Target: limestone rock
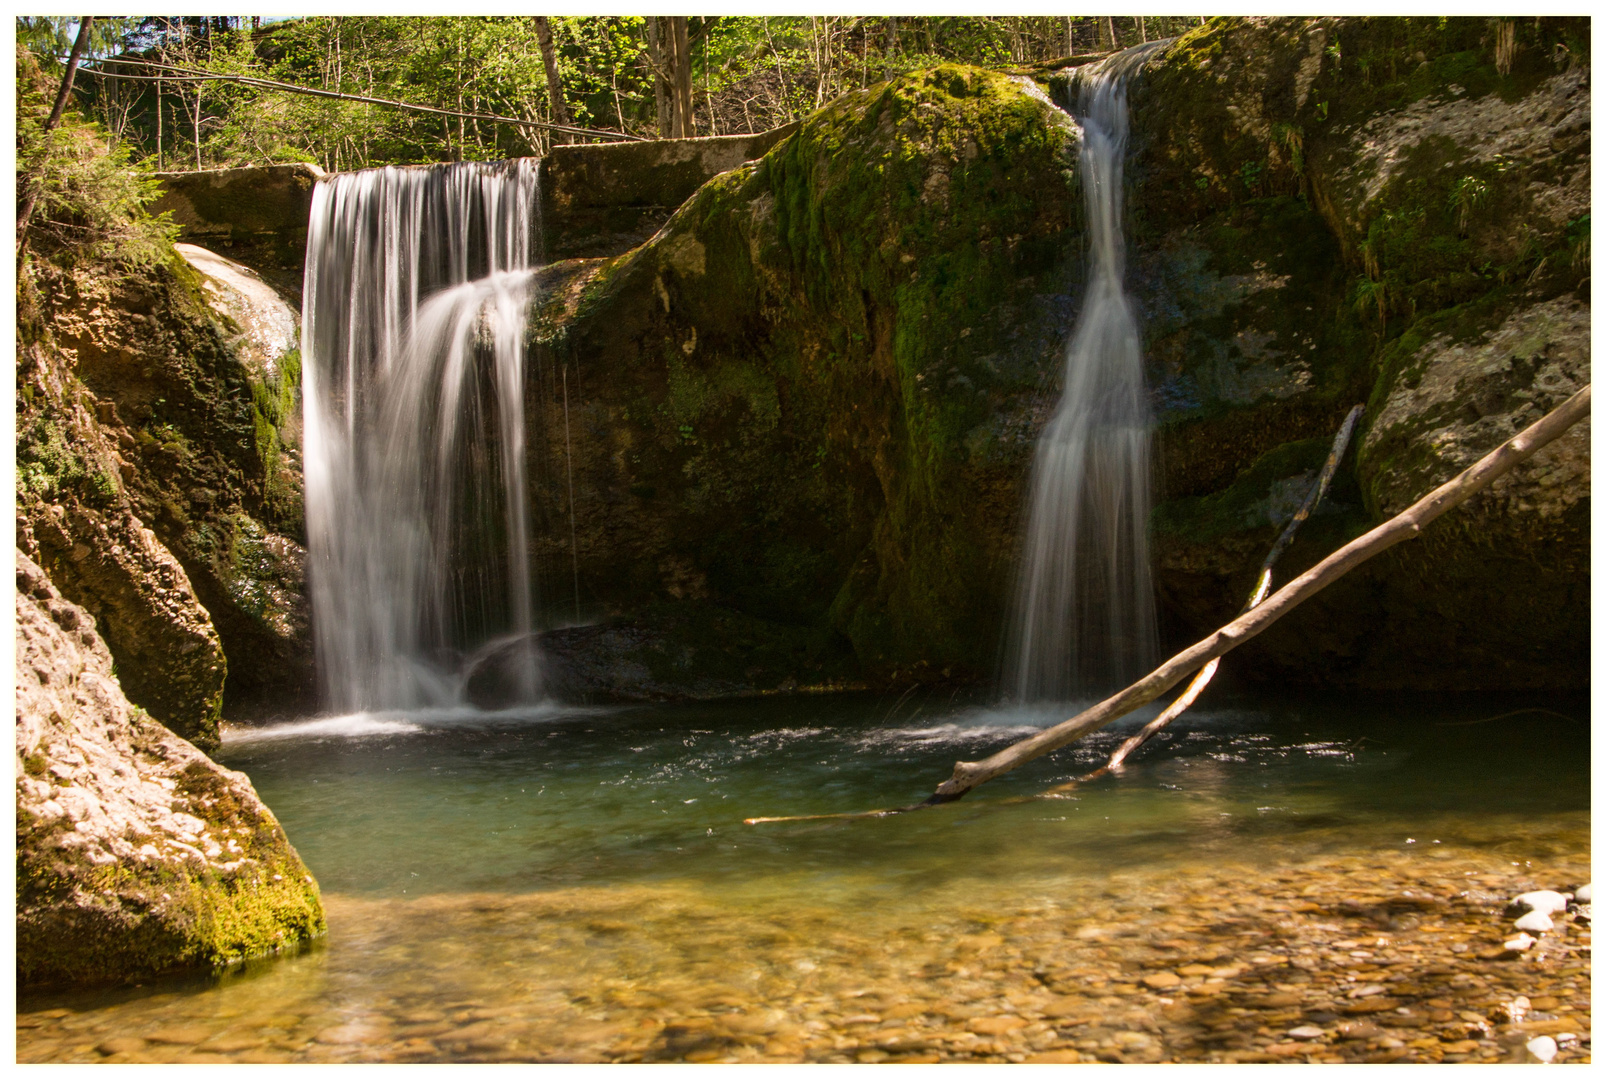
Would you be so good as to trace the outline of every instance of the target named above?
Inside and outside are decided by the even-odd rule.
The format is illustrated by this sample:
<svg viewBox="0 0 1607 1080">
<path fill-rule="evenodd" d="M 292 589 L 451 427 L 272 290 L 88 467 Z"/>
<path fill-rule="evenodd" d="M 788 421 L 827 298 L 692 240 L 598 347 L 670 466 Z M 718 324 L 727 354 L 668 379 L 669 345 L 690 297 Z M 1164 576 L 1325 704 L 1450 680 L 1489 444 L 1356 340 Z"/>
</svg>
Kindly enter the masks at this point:
<svg viewBox="0 0 1607 1080">
<path fill-rule="evenodd" d="M 182 258 L 204 278 L 201 288 L 213 310 L 236 325 L 240 332 L 236 342 L 240 359 L 259 378 L 275 378 L 288 354 L 299 350 L 300 315 L 273 288 L 251 269 L 200 246 L 180 243 L 174 246 Z"/>
<path fill-rule="evenodd" d="M 1508 905 L 1509 910 L 1520 912 L 1534 912 L 1547 916 L 1567 910 L 1568 898 L 1561 893 L 1549 890 L 1536 890 L 1523 893 L 1513 898 Z"/>
<path fill-rule="evenodd" d="M 1553 921 L 1548 915 L 1539 911 L 1532 911 L 1517 919 L 1514 924 L 1516 929 L 1530 933 L 1542 933 L 1553 929 Z"/>
<path fill-rule="evenodd" d="M 25 513 L 19 528 L 19 542 L 71 591 L 102 625 L 131 692 L 159 722 L 204 749 L 216 749 L 226 666 L 215 628 L 206 609 L 198 602 L 184 569 L 162 543 L 125 506 L 91 507 L 74 500 L 47 504 L 32 493 L 24 493 L 18 509 Z"/>
<path fill-rule="evenodd" d="M 253 280 L 242 268 L 231 272 L 240 288 L 204 276 L 175 254 L 168 263 L 136 269 L 30 261 L 19 283 L 19 457 L 36 500 L 19 493 L 20 515 L 42 541 L 59 529 L 41 518 L 44 506 L 78 507 L 91 517 L 134 521 L 181 565 L 193 600 L 211 623 L 214 644 L 232 659 L 226 693 L 232 718 L 265 701 L 285 710 L 312 703 L 311 645 L 303 586 L 302 514 L 299 445 L 299 353 L 293 346 L 293 312 L 267 295 L 260 279 L 239 318 L 213 310 Z M 127 642 L 157 638 L 124 622 L 125 611 L 92 590 L 99 584 L 70 574 L 62 558 L 39 551 L 59 589 L 97 615 L 130 696 L 166 723 L 172 715 L 146 688 L 166 683 L 128 650 Z M 221 278 L 229 264 L 217 258 L 210 265 Z"/>
<path fill-rule="evenodd" d="M 172 970 L 220 965 L 290 947 L 322 933 L 325 927 L 316 884 L 244 774 L 225 770 L 128 703 L 112 671 L 112 656 L 85 610 L 66 601 L 32 560 L 17 552 L 16 645 L 17 729 L 17 977 L 20 986 L 79 985 L 129 980 Z"/>
</svg>

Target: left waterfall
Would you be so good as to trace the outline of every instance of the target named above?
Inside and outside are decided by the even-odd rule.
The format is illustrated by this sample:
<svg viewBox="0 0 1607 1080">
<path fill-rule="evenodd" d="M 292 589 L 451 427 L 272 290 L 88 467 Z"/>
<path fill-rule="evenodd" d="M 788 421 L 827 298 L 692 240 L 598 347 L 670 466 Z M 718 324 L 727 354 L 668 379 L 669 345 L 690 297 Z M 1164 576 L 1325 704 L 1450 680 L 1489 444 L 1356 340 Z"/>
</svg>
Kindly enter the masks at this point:
<svg viewBox="0 0 1607 1080">
<path fill-rule="evenodd" d="M 315 189 L 308 231 L 302 331 L 305 489 L 313 631 L 325 706 L 343 712 L 460 705 L 466 674 L 476 653 L 494 649 L 515 683 L 513 697 L 531 702 L 540 695 L 526 488 L 525 327 L 540 247 L 538 162 L 516 161 L 382 169 L 330 176 Z"/>
</svg>

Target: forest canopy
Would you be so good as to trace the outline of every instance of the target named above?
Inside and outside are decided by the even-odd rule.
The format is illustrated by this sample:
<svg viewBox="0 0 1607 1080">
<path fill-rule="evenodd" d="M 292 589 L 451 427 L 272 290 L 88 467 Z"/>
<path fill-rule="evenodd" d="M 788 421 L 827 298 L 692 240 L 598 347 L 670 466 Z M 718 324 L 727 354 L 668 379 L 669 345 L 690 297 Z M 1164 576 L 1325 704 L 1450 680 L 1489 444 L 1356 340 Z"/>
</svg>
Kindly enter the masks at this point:
<svg viewBox="0 0 1607 1080">
<path fill-rule="evenodd" d="M 97 19 L 75 92 L 81 109 L 104 125 L 108 144 L 150 168 L 176 171 L 310 160 L 331 170 L 542 154 L 553 141 L 731 134 L 766 130 L 801 118 L 842 93 L 942 60 L 993 66 L 1031 65 L 1181 33 L 1204 17 L 934 16 L 489 17 L 485 16 L 314 16 L 267 23 L 259 17 L 143 17 Z M 47 72 L 65 62 L 77 20 L 63 17 L 19 17 L 17 38 Z M 413 110 L 351 99 L 359 97 L 414 106 Z M 675 120 L 681 109 L 690 114 L 683 128 Z"/>
</svg>

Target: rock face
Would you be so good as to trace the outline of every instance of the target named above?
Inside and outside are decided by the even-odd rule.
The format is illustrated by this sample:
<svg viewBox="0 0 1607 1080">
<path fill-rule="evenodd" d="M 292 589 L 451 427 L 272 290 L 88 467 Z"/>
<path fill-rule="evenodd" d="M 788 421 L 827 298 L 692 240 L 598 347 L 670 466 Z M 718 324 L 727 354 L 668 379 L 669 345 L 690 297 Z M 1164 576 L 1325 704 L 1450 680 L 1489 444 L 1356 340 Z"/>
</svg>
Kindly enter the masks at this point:
<svg viewBox="0 0 1607 1080">
<path fill-rule="evenodd" d="M 757 160 L 710 181 L 648 243 L 617 259 L 564 262 L 547 270 L 547 370 L 531 414 L 547 417 L 549 467 L 533 502 L 556 510 L 537 547 L 550 582 L 578 569 L 577 608 L 614 613 L 613 628 L 554 640 L 564 668 L 602 686 L 740 683 L 760 624 L 818 635 L 794 650 L 807 680 L 984 677 L 991 674 L 1014 561 L 1023 488 L 1033 444 L 1058 392 L 1061 350 L 1080 299 L 1074 128 L 1031 83 L 947 67 L 842 98 Z M 1152 523 L 1167 637 L 1180 646 L 1226 621 L 1242 604 L 1261 559 L 1305 491 L 1351 405 L 1369 408 L 1330 498 L 1279 566 L 1283 581 L 1456 473 L 1588 381 L 1588 27 L 1577 19 L 1526 21 L 1499 57 L 1492 23 L 1471 19 L 1216 19 L 1156 55 L 1132 90 L 1130 277 L 1142 311 L 1159 434 L 1161 500 Z M 1583 426 L 1417 541 L 1368 564 L 1247 647 L 1235 670 L 1270 681 L 1451 689 L 1584 686 L 1588 675 L 1588 426 Z M 702 617 L 665 629 L 672 613 L 696 609 L 755 619 L 737 635 Z M 568 531 L 567 467 L 573 466 L 575 538 Z M 1044 88 L 1064 95 L 1069 76 L 1050 73 Z"/>
<path fill-rule="evenodd" d="M 1076 128 L 1030 80 L 947 66 L 848 95 L 815 115 L 763 157 L 708 182 L 647 244 L 613 260 L 561 263 L 548 269 L 542 341 L 545 370 L 531 414 L 545 424 L 548 467 L 538 471 L 533 506 L 549 508 L 537 540 L 552 607 L 564 611 L 571 559 L 579 567 L 581 609 L 624 614 L 644 641 L 667 620 L 681 620 L 662 651 L 694 680 L 750 679 L 749 688 L 767 689 L 789 678 L 755 658 L 789 640 L 793 670 L 806 679 L 988 676 L 1008 585 L 1021 480 L 1048 409 L 1082 259 L 1074 226 Z M 565 457 L 573 466 L 575 542 L 568 529 Z M 698 665 L 708 653 L 726 673 Z"/>
<path fill-rule="evenodd" d="M 1221 19 L 1181 39 L 1146 71 L 1133 96 L 1138 263 L 1147 301 L 1167 499 L 1155 512 L 1159 585 L 1180 642 L 1216 627 L 1240 605 L 1284 503 L 1306 484 L 1349 405 L 1369 406 L 1352 458 L 1328 505 L 1281 564 L 1281 581 L 1451 477 L 1589 382 L 1588 229 L 1589 190 L 1588 29 L 1575 19 L 1512 22 L 1514 52 L 1501 55 L 1491 20 L 1357 19 Z M 1271 680 L 1448 689 L 1587 686 L 1589 433 L 1587 422 L 1424 535 L 1358 570 L 1246 648 L 1240 667 Z"/>
<path fill-rule="evenodd" d="M 204 277 L 177 255 L 164 264 L 136 270 L 32 261 L 25 267 L 19 292 L 19 541 L 66 595 L 96 616 L 131 698 L 179 733 L 210 746 L 222 704 L 227 657 L 230 716 L 306 706 L 312 695 L 311 655 L 302 589 L 302 521 L 298 414 L 299 360 L 292 312 L 240 266 L 196 255 L 217 277 Z"/>
<path fill-rule="evenodd" d="M 152 206 L 153 213 L 170 213 L 184 240 L 224 252 L 230 258 L 253 268 L 299 308 L 308 221 L 313 188 L 325 172 L 315 164 L 292 164 L 159 174 L 164 193 Z"/>
<path fill-rule="evenodd" d="M 220 965 L 292 946 L 325 932 L 317 886 L 245 776 L 222 768 L 127 702 L 112 671 L 112 657 L 87 612 L 62 598 L 34 562 L 18 551 L 16 615 L 17 758 L 17 974 L 19 986 L 79 985 L 131 980 L 172 970 Z"/>
<path fill-rule="evenodd" d="M 647 240 L 705 181 L 763 155 L 798 125 L 761 133 L 674 140 L 553 146 L 541 163 L 543 248 L 549 260 L 616 255 Z"/>
</svg>

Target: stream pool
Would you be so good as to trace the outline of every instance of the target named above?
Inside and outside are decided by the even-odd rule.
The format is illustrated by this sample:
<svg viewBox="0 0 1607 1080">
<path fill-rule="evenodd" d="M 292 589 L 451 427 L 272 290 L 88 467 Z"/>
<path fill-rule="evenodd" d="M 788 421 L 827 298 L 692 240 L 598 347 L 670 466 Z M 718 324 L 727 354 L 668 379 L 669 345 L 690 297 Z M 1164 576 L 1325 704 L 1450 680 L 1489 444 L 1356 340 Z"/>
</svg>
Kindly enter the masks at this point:
<svg viewBox="0 0 1607 1080">
<path fill-rule="evenodd" d="M 1589 921 L 1563 922 L 1525 954 L 1503 953 L 1505 899 L 1527 888 L 1569 888 L 1589 881 L 1589 707 L 1585 700 L 1218 697 L 1133 756 L 1124 772 L 1047 799 L 1043 790 L 1092 769 L 1142 715 L 988 785 L 957 804 L 883 818 L 744 824 L 743 818 L 863 810 L 919 802 L 959 759 L 974 760 L 1069 712 L 1002 709 L 943 694 L 804 696 L 695 705 L 325 717 L 226 732 L 222 763 L 248 773 L 321 884 L 331 933 L 306 951 L 214 976 L 19 1001 L 18 1061 L 812 1061 L 1513 1060 L 1537 1031 L 1553 1035 L 1563 1060 L 1589 1060 Z"/>
</svg>

